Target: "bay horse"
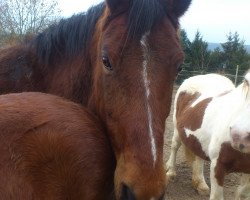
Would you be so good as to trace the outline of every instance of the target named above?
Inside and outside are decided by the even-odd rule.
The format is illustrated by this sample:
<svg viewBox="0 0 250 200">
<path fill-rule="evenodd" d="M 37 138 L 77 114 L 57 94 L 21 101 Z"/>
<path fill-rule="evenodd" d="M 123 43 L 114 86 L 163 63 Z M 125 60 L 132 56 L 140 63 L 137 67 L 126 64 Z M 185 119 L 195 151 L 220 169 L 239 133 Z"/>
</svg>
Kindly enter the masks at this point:
<svg viewBox="0 0 250 200">
<path fill-rule="evenodd" d="M 114 199 L 113 190 L 113 180 L 115 160 L 109 141 L 102 124 L 98 118 L 92 114 L 85 108 L 77 104 L 53 95 L 32 92 L 28 93 L 21 93 L 0 95 L 0 125 L 1 129 L 0 134 L 0 174 L 1 178 L 0 185 L 0 199 L 5 200 L 57 200 L 109 200 Z"/>
<path fill-rule="evenodd" d="M 165 172 L 163 160 L 163 137 L 165 120 L 169 113 L 174 80 L 183 62 L 184 56 L 177 33 L 179 28 L 178 22 L 180 18 L 189 7 L 191 0 L 108 0 L 89 9 L 86 13 L 75 15 L 68 19 L 63 19 L 57 25 L 53 25 L 30 40 L 31 41 L 0 51 L 0 93 L 27 91 L 38 91 L 53 94 L 64 97 L 87 107 L 98 116 L 105 125 L 117 162 L 114 179 L 116 199 L 158 200 L 163 198 L 165 189 Z"/>
<path fill-rule="evenodd" d="M 170 157 L 167 163 L 167 175 L 170 180 L 176 175 L 175 164 L 176 154 L 182 142 L 185 147 L 187 160 L 190 161 L 193 173 L 192 178 L 192 182 L 195 189 L 202 194 L 206 194 L 210 191 L 204 179 L 203 170 L 204 160 L 211 161 L 210 170 L 210 181 L 211 185 L 210 200 L 223 200 L 223 189 L 224 179 L 227 174 L 235 172 L 244 173 L 242 176 L 242 186 L 239 187 L 236 199 L 250 194 L 249 185 L 250 163 L 249 144 L 249 133 L 250 129 L 246 129 L 246 127 L 250 128 L 249 118 L 250 94 L 250 72 L 248 72 L 242 84 L 235 88 L 232 82 L 227 78 L 220 75 L 212 74 L 195 76 L 185 80 L 178 89 L 175 99 L 174 106 L 174 134 L 172 140 Z M 241 133 L 248 134 L 248 137 L 243 140 L 239 139 Z"/>
</svg>

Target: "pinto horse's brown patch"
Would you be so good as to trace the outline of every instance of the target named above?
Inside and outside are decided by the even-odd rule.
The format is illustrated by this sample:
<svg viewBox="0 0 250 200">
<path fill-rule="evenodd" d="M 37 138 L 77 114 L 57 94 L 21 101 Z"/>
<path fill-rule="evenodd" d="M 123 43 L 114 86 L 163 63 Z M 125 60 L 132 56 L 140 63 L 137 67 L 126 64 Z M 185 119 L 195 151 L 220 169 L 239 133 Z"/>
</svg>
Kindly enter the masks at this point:
<svg viewBox="0 0 250 200">
<path fill-rule="evenodd" d="M 204 114 L 207 107 L 207 106 L 212 99 L 213 98 L 207 98 L 201 101 L 194 106 L 193 107 L 191 106 L 193 102 L 199 98 L 200 94 L 198 93 L 190 94 L 186 92 L 181 92 L 178 97 L 177 102 L 176 114 L 177 128 L 181 138 L 185 145 L 190 149 L 197 155 L 206 160 L 210 160 L 209 159 L 203 150 L 200 143 L 194 135 L 187 136 L 186 131 L 185 133 L 185 128 L 191 130 L 191 131 L 195 131 L 201 127 L 203 119 Z"/>
<path fill-rule="evenodd" d="M 215 176 L 219 185 L 222 186 L 223 186 L 224 179 L 225 175 L 226 175 L 233 172 L 248 173 L 249 175 L 250 171 L 250 154 L 245 154 L 232 148 L 231 144 L 228 142 L 222 143 L 218 159 L 217 160 L 217 164 L 215 168 Z"/>
<path fill-rule="evenodd" d="M 181 92 L 179 95 L 177 102 L 176 116 L 177 122 L 178 127 L 184 127 L 194 131 L 200 128 L 202 123 L 204 114 L 207 107 L 207 106 L 212 99 L 213 98 L 207 98 L 201 101 L 194 106 L 192 108 L 192 103 L 199 98 L 200 94 L 198 93 L 193 94 L 189 94 L 185 92 Z"/>
</svg>

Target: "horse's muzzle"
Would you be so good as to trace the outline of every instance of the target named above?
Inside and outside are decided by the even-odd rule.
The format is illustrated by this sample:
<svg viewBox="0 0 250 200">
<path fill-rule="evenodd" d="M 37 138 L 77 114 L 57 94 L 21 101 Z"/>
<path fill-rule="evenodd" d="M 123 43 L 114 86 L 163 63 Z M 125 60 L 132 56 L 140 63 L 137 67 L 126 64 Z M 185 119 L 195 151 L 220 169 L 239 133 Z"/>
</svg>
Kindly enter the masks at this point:
<svg viewBox="0 0 250 200">
<path fill-rule="evenodd" d="M 121 197 L 120 200 L 138 200 L 135 195 L 131 188 L 129 187 L 125 184 L 123 184 L 122 189 Z M 159 199 L 157 198 L 150 198 L 150 200 L 152 199 L 155 200 L 163 200 L 165 195 L 164 193 Z"/>
<path fill-rule="evenodd" d="M 231 144 L 233 148 L 241 152 L 246 153 L 250 153 L 250 133 L 246 132 L 241 132 L 236 129 L 232 128 L 230 130 Z"/>
</svg>

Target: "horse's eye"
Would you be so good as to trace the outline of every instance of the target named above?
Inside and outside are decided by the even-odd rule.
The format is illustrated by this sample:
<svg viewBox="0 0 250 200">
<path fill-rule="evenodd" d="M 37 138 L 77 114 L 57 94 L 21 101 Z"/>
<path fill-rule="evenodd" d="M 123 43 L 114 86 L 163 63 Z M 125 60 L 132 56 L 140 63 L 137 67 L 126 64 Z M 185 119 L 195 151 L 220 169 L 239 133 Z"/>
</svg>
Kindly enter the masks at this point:
<svg viewBox="0 0 250 200">
<path fill-rule="evenodd" d="M 106 68 L 107 69 L 110 71 L 113 70 L 112 65 L 111 65 L 108 57 L 107 56 L 103 56 L 102 59 L 102 61 L 104 65 Z"/>
</svg>

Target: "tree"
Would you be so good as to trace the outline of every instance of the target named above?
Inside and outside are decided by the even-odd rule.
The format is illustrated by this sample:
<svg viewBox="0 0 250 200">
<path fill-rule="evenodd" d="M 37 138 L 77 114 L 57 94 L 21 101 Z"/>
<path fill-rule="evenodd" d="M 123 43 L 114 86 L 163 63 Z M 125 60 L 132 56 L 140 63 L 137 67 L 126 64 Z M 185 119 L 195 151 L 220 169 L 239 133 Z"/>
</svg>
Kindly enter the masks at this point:
<svg viewBox="0 0 250 200">
<path fill-rule="evenodd" d="M 191 57 L 190 58 L 191 54 L 190 47 L 191 43 L 187 36 L 187 34 L 185 30 L 183 29 L 181 29 L 180 32 L 180 42 L 182 47 L 185 54 L 185 60 L 184 64 L 187 65 L 189 65 Z"/>
<path fill-rule="evenodd" d="M 21 38 L 27 33 L 31 34 L 36 33 L 40 31 L 46 27 L 58 18 L 60 11 L 58 7 L 58 2 L 55 0 L 48 1 L 44 0 L 0 0 L 0 33 L 2 36 L 6 36 L 13 38 Z"/>
<path fill-rule="evenodd" d="M 227 69 L 235 69 L 238 64 L 241 68 L 242 69 L 248 68 L 250 66 L 247 66 L 248 56 L 247 52 L 244 46 L 244 41 L 239 39 L 239 35 L 236 31 L 233 35 L 231 31 L 227 37 L 227 42 L 221 44 L 223 49 L 223 58 L 225 63 L 227 67 Z"/>
<path fill-rule="evenodd" d="M 215 69 L 212 71 L 224 71 L 226 66 L 225 65 L 223 57 L 223 51 L 218 47 L 214 49 L 210 54 L 210 63 L 209 67 L 212 69 Z"/>
<path fill-rule="evenodd" d="M 204 71 L 207 70 L 207 69 L 209 65 L 209 59 L 210 53 L 208 49 L 208 45 L 207 42 L 204 41 L 199 31 L 197 31 L 194 39 L 190 45 L 190 63 L 194 70 Z"/>
</svg>

